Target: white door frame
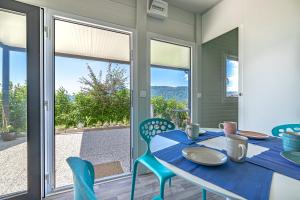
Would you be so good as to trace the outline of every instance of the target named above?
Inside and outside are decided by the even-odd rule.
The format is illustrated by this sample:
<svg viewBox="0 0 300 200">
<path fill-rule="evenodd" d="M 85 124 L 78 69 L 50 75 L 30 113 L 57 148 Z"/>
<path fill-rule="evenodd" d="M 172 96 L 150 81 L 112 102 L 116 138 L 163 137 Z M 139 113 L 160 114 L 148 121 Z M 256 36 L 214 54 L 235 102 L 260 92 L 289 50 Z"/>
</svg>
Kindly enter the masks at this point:
<svg viewBox="0 0 300 200">
<path fill-rule="evenodd" d="M 244 113 L 245 115 L 244 108 L 244 87 L 243 83 L 244 71 L 244 26 L 245 25 L 241 24 L 237 27 L 238 29 L 238 51 L 239 69 L 239 88 L 238 107 L 238 125 L 239 129 L 245 129 L 245 125 L 244 120 L 245 120 Z"/>
<path fill-rule="evenodd" d="M 137 80 L 136 67 L 137 69 L 136 60 L 136 30 L 131 28 L 88 18 L 62 12 L 50 9 L 45 9 L 45 35 L 44 33 L 45 41 L 45 50 L 44 48 L 45 56 L 45 92 L 44 96 L 45 100 L 45 161 L 45 195 L 63 190 L 72 188 L 72 186 L 67 186 L 57 190 L 54 188 L 55 176 L 55 164 L 54 160 L 55 152 L 54 143 L 55 139 L 54 134 L 54 91 L 55 87 L 54 76 L 54 29 L 54 19 L 59 18 L 81 23 L 87 25 L 91 25 L 97 27 L 115 31 L 128 34 L 130 35 L 130 50 L 131 55 L 130 72 L 131 106 L 131 129 L 130 127 L 131 133 L 131 159 L 133 159 L 133 155 L 132 150 L 135 145 L 132 131 L 134 130 L 134 123 L 136 119 L 137 108 L 137 104 L 132 102 L 137 102 L 136 87 Z"/>
</svg>

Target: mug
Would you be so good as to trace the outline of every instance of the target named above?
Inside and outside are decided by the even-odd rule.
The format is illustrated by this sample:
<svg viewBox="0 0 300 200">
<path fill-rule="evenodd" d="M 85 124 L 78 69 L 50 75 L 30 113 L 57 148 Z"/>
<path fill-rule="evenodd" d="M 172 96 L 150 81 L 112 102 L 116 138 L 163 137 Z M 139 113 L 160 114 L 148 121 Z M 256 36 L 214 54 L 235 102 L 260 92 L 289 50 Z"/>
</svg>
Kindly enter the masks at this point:
<svg viewBox="0 0 300 200">
<path fill-rule="evenodd" d="M 199 124 L 191 124 L 186 126 L 186 131 L 188 138 L 193 140 L 197 138 L 199 135 L 200 128 Z"/>
<path fill-rule="evenodd" d="M 241 162 L 245 161 L 247 153 L 248 145 L 248 138 L 238 135 L 230 134 L 226 136 L 226 149 L 228 157 L 233 161 L 237 162 Z"/>
<path fill-rule="evenodd" d="M 229 134 L 236 134 L 237 132 L 237 122 L 224 121 L 224 123 L 220 123 L 219 125 L 219 129 L 223 129 L 223 130 L 226 135 Z"/>
</svg>

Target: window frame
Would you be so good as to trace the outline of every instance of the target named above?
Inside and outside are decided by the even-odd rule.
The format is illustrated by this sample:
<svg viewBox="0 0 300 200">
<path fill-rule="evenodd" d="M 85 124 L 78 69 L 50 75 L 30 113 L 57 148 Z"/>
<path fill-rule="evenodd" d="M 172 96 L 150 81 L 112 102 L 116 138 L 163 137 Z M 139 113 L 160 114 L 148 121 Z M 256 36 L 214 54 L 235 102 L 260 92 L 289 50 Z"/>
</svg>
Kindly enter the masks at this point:
<svg viewBox="0 0 300 200">
<path fill-rule="evenodd" d="M 238 62 L 238 71 L 240 68 L 238 56 L 232 54 L 226 53 L 224 53 L 222 61 L 223 65 L 222 81 L 222 102 L 225 103 L 231 103 L 238 102 L 239 94 L 239 90 L 240 86 L 238 85 L 238 92 L 238 96 L 227 96 L 227 86 L 226 82 L 227 76 L 227 59 L 229 59 L 234 60 Z M 238 80 L 238 84 L 241 83 Z M 238 75 L 239 77 L 239 72 Z"/>
<path fill-rule="evenodd" d="M 0 3 L 0 10 L 4 10 L 13 13 L 20 13 L 26 16 L 26 52 L 28 52 L 26 56 L 27 100 L 27 166 L 26 170 L 27 174 L 27 187 L 26 191 L 20 191 L 7 194 L 0 197 L 1 198 L 14 200 L 15 199 L 41 199 L 43 196 L 43 185 L 42 181 L 43 177 L 43 158 L 42 154 L 43 140 L 42 142 L 44 128 L 43 119 L 43 113 L 42 109 L 43 103 L 43 72 L 44 68 L 43 63 L 43 38 L 41 33 L 43 25 L 43 14 L 44 10 L 42 8 L 16 1 L 2 0 Z"/>
</svg>

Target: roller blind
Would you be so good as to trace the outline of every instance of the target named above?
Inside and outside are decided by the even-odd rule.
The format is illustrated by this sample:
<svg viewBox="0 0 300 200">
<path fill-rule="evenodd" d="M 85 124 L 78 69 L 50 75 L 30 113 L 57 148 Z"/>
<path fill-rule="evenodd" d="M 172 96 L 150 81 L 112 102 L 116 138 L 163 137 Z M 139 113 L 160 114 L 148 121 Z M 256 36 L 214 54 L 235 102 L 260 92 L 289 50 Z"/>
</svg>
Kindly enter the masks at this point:
<svg viewBox="0 0 300 200">
<path fill-rule="evenodd" d="M 68 55 L 91 58 L 97 58 L 116 61 L 129 62 L 130 60 L 130 37 L 128 34 L 111 31 L 93 27 L 59 20 L 55 20 L 55 53 L 57 54 Z"/>
<path fill-rule="evenodd" d="M 190 67 L 190 62 L 191 58 L 190 53 L 190 48 L 188 47 L 169 43 L 156 40 L 151 40 L 151 65 L 155 65 L 168 67 L 181 68 L 189 69 Z"/>
<path fill-rule="evenodd" d="M 23 15 L 18 15 L 14 13 L 6 12 L 0 12 L 0 44 L 19 48 L 26 48 L 26 17 Z"/>
</svg>

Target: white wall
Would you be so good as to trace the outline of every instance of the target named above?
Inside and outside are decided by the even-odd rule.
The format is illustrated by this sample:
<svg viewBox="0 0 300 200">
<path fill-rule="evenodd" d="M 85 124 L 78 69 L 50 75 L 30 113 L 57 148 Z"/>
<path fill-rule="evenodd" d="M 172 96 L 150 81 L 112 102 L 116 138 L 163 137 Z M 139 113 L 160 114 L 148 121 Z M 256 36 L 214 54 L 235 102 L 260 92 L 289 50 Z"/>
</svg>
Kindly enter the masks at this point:
<svg viewBox="0 0 300 200">
<path fill-rule="evenodd" d="M 245 0 L 223 0 L 223 1 L 215 6 L 207 12 L 202 16 L 202 22 L 203 26 L 202 33 L 202 42 L 204 43 L 221 35 L 237 27 L 237 25 L 241 24 L 242 23 L 243 7 L 243 1 Z"/>
<path fill-rule="evenodd" d="M 164 20 L 159 20 L 149 17 L 148 18 L 147 23 L 148 31 L 153 32 L 172 37 L 180 39 L 194 42 L 195 40 L 195 31 L 194 33 L 195 25 L 195 18 L 194 14 L 178 8 L 171 5 L 169 5 L 169 9 L 168 18 Z"/>
<path fill-rule="evenodd" d="M 295 0 L 224 0 L 218 5 L 203 15 L 203 40 L 207 41 L 214 37 L 221 35 L 229 29 L 236 27 L 243 24 L 242 47 L 241 51 L 243 55 L 242 61 L 243 63 L 243 104 L 241 108 L 243 112 L 242 116 L 243 122 L 240 128 L 260 131 L 264 131 L 270 133 L 271 129 L 278 124 L 291 123 L 300 123 L 300 94 L 299 90 L 300 82 L 300 58 L 299 54 L 300 50 L 300 0 Z M 241 10 L 243 14 L 238 14 L 236 19 L 232 19 L 232 11 L 237 11 Z M 220 9 L 231 7 L 233 9 Z"/>
<path fill-rule="evenodd" d="M 202 68 L 200 74 L 202 76 L 201 81 L 202 90 L 201 107 L 201 121 L 200 123 L 202 127 L 211 127 L 213 128 L 218 126 L 218 124 L 224 121 L 238 121 L 238 102 L 234 99 L 224 99 L 225 93 L 224 80 L 225 82 L 225 55 L 230 55 L 238 57 L 238 31 L 239 30 L 235 29 L 216 38 L 202 45 Z"/>
<path fill-rule="evenodd" d="M 125 26 L 133 28 L 135 27 L 136 9 L 136 0 L 18 0 L 23 2 L 44 7 L 77 15 L 103 21 Z"/>
<path fill-rule="evenodd" d="M 19 0 L 19 1 L 52 9 L 94 19 L 128 27 L 132 28 L 136 28 L 137 0 L 23 0 Z M 158 20 L 153 18 L 147 17 L 147 30 L 149 31 L 184 40 L 193 41 L 195 40 L 194 27 L 194 14 L 173 6 L 169 4 L 169 17 L 165 20 Z M 138 0 L 143 2 L 146 7 L 146 0 Z M 146 12 L 146 8 L 144 11 Z"/>
</svg>

